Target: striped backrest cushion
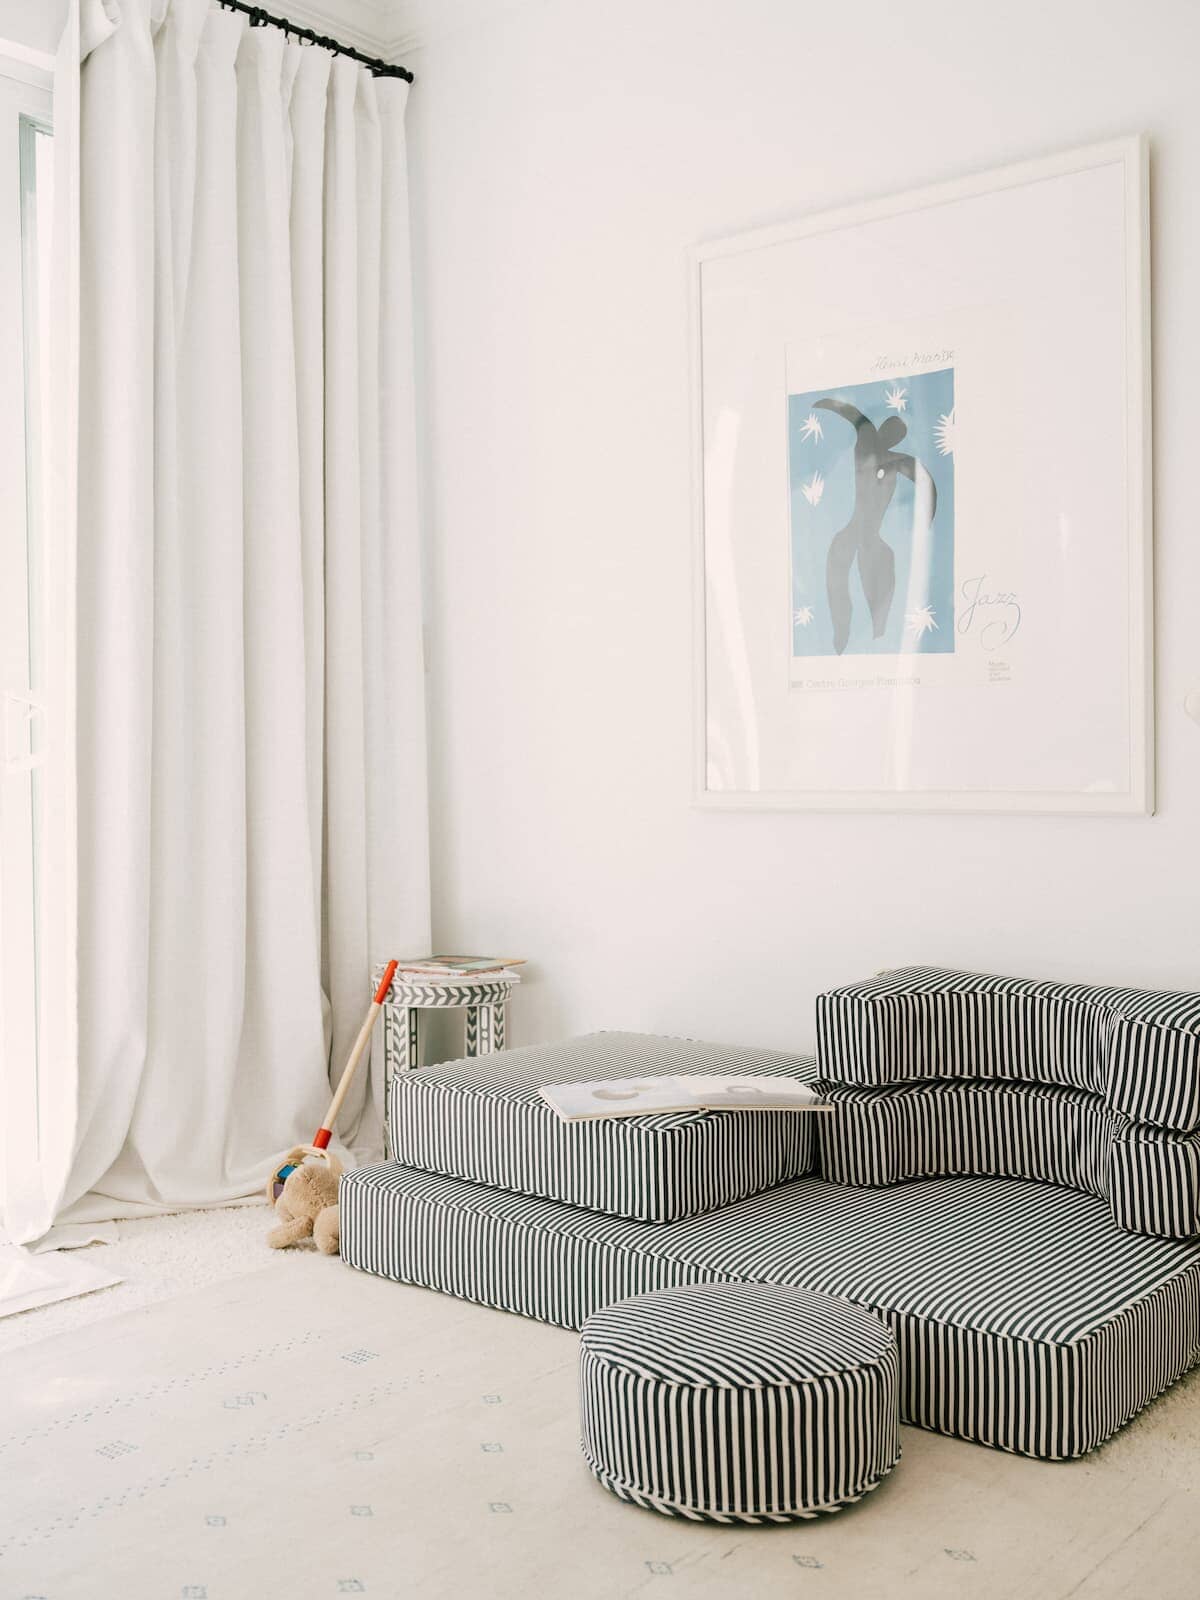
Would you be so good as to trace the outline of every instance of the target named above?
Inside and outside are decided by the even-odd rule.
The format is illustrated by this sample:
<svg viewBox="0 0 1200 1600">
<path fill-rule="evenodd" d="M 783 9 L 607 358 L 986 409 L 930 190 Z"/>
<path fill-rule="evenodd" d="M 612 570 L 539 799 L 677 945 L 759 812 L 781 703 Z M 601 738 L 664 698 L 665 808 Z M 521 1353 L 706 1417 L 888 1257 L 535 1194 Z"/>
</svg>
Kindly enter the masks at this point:
<svg viewBox="0 0 1200 1600">
<path fill-rule="evenodd" d="M 1200 993 L 1171 993 L 1019 979 L 910 966 L 820 994 L 817 1001 L 817 1054 L 822 1079 L 877 1087 L 919 1079 L 972 1077 L 1020 1079 L 1087 1089 L 1130 1118 L 1186 1133 L 1200 1128 Z"/>
<path fill-rule="evenodd" d="M 1200 1234 L 1200 1133 L 1185 1134 L 1131 1121 L 1085 1090 L 1008 1079 L 915 1080 L 883 1089 L 822 1082 L 823 1098 L 837 1109 L 818 1125 L 818 1171 L 826 1180 L 857 1187 L 890 1185 L 920 1178 L 965 1175 L 1025 1178 L 1077 1189 L 1105 1198 L 1117 1224 L 1128 1231 L 1184 1240 Z"/>
</svg>

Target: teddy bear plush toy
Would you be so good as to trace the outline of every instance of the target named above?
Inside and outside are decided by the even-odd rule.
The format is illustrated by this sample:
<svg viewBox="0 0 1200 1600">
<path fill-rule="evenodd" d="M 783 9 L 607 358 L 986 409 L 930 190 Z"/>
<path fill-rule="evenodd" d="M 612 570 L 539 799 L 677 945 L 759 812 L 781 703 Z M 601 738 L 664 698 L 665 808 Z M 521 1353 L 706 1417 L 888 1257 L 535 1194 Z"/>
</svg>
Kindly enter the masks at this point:
<svg viewBox="0 0 1200 1600">
<path fill-rule="evenodd" d="M 338 1184 L 342 1168 L 336 1157 L 326 1155 L 326 1161 L 298 1164 L 287 1178 L 275 1206 L 278 1223 L 267 1236 L 268 1246 L 279 1249 L 299 1244 L 311 1236 L 319 1250 L 327 1254 L 336 1254 L 339 1247 L 339 1215 L 337 1202 Z"/>
</svg>

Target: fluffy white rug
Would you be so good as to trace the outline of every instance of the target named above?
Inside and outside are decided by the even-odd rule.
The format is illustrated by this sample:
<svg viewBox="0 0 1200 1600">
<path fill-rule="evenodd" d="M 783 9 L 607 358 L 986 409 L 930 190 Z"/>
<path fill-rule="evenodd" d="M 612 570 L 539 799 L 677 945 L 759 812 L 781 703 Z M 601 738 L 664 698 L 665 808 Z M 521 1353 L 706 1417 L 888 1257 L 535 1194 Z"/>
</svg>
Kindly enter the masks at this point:
<svg viewBox="0 0 1200 1600">
<path fill-rule="evenodd" d="M 574 1334 L 356 1273 L 335 1260 L 308 1254 L 269 1258 L 268 1268 L 10 1352 L 3 1364 L 1 1592 L 50 1600 L 251 1600 L 285 1593 L 306 1600 L 350 1594 L 409 1600 L 609 1600 L 620 1595 L 756 1600 L 809 1595 L 848 1600 L 1195 1600 L 1200 1562 L 1200 1382 L 1186 1379 L 1101 1452 L 1076 1464 L 1040 1464 L 907 1428 L 901 1466 L 858 1506 L 830 1518 L 778 1528 L 719 1528 L 678 1523 L 615 1501 L 590 1478 L 577 1451 Z"/>
<path fill-rule="evenodd" d="M 0 1356 L 15 1349 L 130 1310 L 251 1272 L 306 1272 L 304 1251 L 272 1252 L 263 1241 L 273 1219 L 264 1200 L 247 1205 L 128 1220 L 101 1225 L 113 1242 L 82 1249 L 49 1252 L 34 1257 L 35 1263 L 79 1262 L 120 1280 L 112 1289 L 0 1319 Z"/>
</svg>

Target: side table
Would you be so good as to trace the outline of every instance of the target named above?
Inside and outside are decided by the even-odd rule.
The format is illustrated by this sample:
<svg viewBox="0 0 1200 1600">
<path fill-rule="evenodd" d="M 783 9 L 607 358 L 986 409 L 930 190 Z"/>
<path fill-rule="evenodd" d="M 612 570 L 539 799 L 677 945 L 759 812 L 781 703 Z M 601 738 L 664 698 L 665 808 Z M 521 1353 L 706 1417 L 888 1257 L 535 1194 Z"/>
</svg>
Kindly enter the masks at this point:
<svg viewBox="0 0 1200 1600">
<path fill-rule="evenodd" d="M 419 1021 L 421 1010 L 466 1008 L 465 1056 L 474 1057 L 505 1049 L 506 1005 L 517 980 L 502 971 L 491 977 L 467 981 L 438 981 L 404 976 L 397 972 L 383 1005 L 384 1056 L 384 1154 L 391 1157 L 388 1111 L 392 1073 L 415 1069 L 420 1065 L 419 1044 Z M 382 980 L 384 968 L 381 964 L 372 975 L 376 985 Z"/>
</svg>

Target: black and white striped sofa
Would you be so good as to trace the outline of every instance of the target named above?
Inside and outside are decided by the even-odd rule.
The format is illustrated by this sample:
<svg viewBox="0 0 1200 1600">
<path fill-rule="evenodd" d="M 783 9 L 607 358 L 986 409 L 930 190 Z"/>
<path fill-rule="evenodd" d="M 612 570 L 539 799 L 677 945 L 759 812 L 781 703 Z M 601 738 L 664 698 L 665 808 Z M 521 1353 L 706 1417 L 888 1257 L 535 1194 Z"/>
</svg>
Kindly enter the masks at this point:
<svg viewBox="0 0 1200 1600">
<path fill-rule="evenodd" d="M 636 1220 L 663 1222 L 714 1210 L 811 1170 L 816 1136 L 812 1118 L 741 1113 L 666 1115 L 562 1123 L 539 1093 L 539 1085 L 558 1082 L 701 1073 L 812 1076 L 813 1063 L 804 1057 L 639 1034 L 605 1032 L 550 1046 L 534 1046 L 406 1074 L 396 1080 L 391 1098 L 390 1141 L 393 1158 L 407 1166 Z"/>
<path fill-rule="evenodd" d="M 1137 1122 L 1185 1132 L 1200 1130 L 1200 993 L 1172 993 L 1010 978 L 925 967 L 904 967 L 817 996 L 817 1056 L 823 1077 L 870 1087 L 933 1079 L 1000 1079 L 1074 1087 L 1098 1095 L 1110 1109 Z"/>
<path fill-rule="evenodd" d="M 342 1257 L 356 1267 L 575 1329 L 599 1307 L 650 1290 L 693 1284 L 766 1283 L 835 1295 L 879 1316 L 893 1331 L 900 1354 L 900 1415 L 905 1422 L 1048 1460 L 1078 1456 L 1102 1442 L 1200 1358 L 1200 1241 L 1131 1230 L 1114 1219 L 1112 1169 L 1126 1111 L 1106 1103 L 1104 1131 L 1091 1134 L 1055 1095 L 1016 1131 L 1001 1107 L 1016 1075 L 893 1074 L 888 1083 L 832 1078 L 827 1047 L 821 1061 L 628 1034 L 602 1034 L 404 1074 L 391 1088 L 391 1121 L 396 1160 L 347 1174 L 341 1188 Z M 812 1118 L 729 1113 L 562 1125 L 536 1093 L 538 1083 L 662 1072 L 784 1072 L 824 1083 L 836 1109 Z M 920 1142 L 877 1123 L 875 1140 L 837 1144 L 836 1129 L 855 1096 L 882 1092 L 875 1110 L 917 1101 L 943 1110 L 916 1118 L 917 1129 L 945 1128 L 942 1144 L 922 1159 Z M 1188 1079 L 1184 1062 L 1170 1096 L 1143 1086 L 1144 1105 L 1185 1104 Z M 1042 1105 L 1046 1090 L 1101 1098 L 1095 1086 L 1030 1083 L 1030 1100 Z M 863 1150 L 887 1150 L 887 1160 L 855 1168 Z M 1038 1140 L 1064 1145 L 1052 1160 L 1037 1153 Z M 947 1079 L 962 1092 L 946 1101 Z M 1141 1182 L 1158 1182 L 1153 1163 Z"/>
<path fill-rule="evenodd" d="M 820 995 L 817 1004 L 818 1086 L 838 1112 L 821 1120 L 819 1169 L 832 1180 L 859 1185 L 889 1184 L 919 1177 L 982 1174 L 1022 1177 L 1078 1188 L 1105 1199 L 1115 1223 L 1132 1231 L 1181 1240 L 1200 1234 L 1200 995 L 1067 985 L 923 968 L 903 968 Z"/>
</svg>

